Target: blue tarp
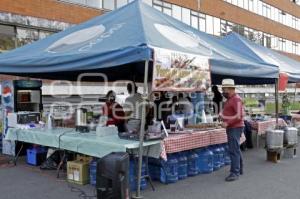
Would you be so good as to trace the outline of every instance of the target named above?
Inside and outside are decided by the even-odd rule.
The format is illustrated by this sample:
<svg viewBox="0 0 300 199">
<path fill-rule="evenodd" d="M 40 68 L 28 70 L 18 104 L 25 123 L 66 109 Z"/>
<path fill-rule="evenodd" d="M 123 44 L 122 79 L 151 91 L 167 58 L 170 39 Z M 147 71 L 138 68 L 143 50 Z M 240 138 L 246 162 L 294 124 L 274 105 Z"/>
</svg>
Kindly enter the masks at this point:
<svg viewBox="0 0 300 199">
<path fill-rule="evenodd" d="M 209 56 L 213 75 L 217 77 L 233 77 L 240 83 L 244 83 L 247 79 L 249 84 L 254 84 L 258 82 L 253 79 L 258 77 L 259 83 L 267 83 L 278 77 L 278 67 L 271 64 L 261 64 L 254 61 L 251 57 L 242 55 L 226 47 L 216 38 L 205 33 L 200 32 L 193 28 L 171 17 L 160 12 L 139 0 L 137 0 L 119 9 L 94 18 L 84 23 L 71 27 L 66 30 L 50 36 L 44 39 L 14 50 L 0 55 L 0 73 L 42 78 L 57 79 L 75 80 L 80 73 L 85 72 L 102 72 L 110 75 L 116 79 L 130 79 L 133 74 L 138 77 L 143 77 L 144 68 L 143 63 L 146 60 L 151 60 L 153 56 L 153 47 L 159 47 L 177 51 Z"/>
<path fill-rule="evenodd" d="M 243 54 L 256 62 L 264 64 L 270 64 L 275 65 L 279 67 L 280 72 L 286 73 L 289 77 L 289 81 L 292 82 L 299 82 L 300 80 L 300 62 L 297 61 L 279 53 L 275 51 L 255 43 L 247 39 L 236 33 L 231 33 L 222 39 L 224 45 L 234 50 Z"/>
</svg>

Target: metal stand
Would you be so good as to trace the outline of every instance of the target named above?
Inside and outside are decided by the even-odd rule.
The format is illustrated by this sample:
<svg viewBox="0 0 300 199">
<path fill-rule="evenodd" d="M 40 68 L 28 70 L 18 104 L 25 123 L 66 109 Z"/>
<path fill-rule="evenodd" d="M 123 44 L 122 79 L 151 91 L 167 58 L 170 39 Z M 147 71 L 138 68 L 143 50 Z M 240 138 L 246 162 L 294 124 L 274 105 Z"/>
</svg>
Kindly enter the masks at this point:
<svg viewBox="0 0 300 199">
<path fill-rule="evenodd" d="M 20 154 L 23 149 L 24 145 L 22 141 L 22 144 L 19 150 L 16 155 L 13 159 L 13 162 L 16 167 L 17 163 L 17 162 L 19 158 Z"/>
<path fill-rule="evenodd" d="M 278 100 L 279 96 L 278 98 L 279 93 L 278 88 L 279 90 L 278 85 L 278 79 L 275 79 L 275 104 L 276 120 L 276 129 L 277 129 L 279 125 L 278 126 L 279 111 L 279 102 Z"/>
<path fill-rule="evenodd" d="M 143 95 L 142 114 L 141 127 L 139 143 L 139 157 L 138 172 L 137 187 L 136 196 L 132 197 L 135 198 L 144 198 L 141 196 L 140 189 L 141 173 L 142 168 L 143 150 L 143 145 L 145 129 L 146 117 L 146 104 L 148 93 L 147 88 L 148 78 L 149 60 L 145 61 L 144 81 Z"/>
<path fill-rule="evenodd" d="M 58 163 L 57 172 L 57 178 L 61 177 L 60 176 L 60 171 L 64 163 L 67 159 L 66 152 L 67 151 L 63 150 L 63 154 L 60 159 L 61 159 L 59 165 Z"/>
</svg>

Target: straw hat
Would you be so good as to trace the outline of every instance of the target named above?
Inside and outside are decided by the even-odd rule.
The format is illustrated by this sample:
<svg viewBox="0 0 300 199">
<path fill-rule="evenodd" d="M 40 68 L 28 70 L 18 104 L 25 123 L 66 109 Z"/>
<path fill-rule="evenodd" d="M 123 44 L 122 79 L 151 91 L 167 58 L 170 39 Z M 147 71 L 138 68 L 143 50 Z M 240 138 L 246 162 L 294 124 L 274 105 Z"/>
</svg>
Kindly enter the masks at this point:
<svg viewBox="0 0 300 199">
<path fill-rule="evenodd" d="M 222 88 L 235 88 L 236 86 L 233 79 L 223 79 L 222 82 Z"/>
</svg>

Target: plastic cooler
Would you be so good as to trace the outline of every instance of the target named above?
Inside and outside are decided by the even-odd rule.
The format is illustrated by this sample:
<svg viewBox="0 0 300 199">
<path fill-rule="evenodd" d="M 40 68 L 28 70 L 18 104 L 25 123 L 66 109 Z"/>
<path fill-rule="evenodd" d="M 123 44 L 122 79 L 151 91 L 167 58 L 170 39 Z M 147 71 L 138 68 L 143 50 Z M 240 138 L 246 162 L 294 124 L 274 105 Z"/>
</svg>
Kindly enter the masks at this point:
<svg viewBox="0 0 300 199">
<path fill-rule="evenodd" d="M 38 166 L 40 165 L 46 160 L 47 152 L 44 148 L 33 148 L 31 149 L 27 149 L 27 163 L 30 165 Z"/>
</svg>

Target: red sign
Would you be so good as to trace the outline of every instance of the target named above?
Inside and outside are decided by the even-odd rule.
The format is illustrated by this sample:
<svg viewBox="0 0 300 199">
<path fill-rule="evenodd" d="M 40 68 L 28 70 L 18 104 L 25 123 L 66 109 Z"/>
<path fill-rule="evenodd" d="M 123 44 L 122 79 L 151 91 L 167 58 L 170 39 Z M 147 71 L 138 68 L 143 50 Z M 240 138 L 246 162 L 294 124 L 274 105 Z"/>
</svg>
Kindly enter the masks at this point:
<svg viewBox="0 0 300 199">
<path fill-rule="evenodd" d="M 285 73 L 280 73 L 279 78 L 279 86 L 278 84 L 279 91 L 285 91 L 287 87 L 288 81 L 288 75 Z"/>
</svg>

